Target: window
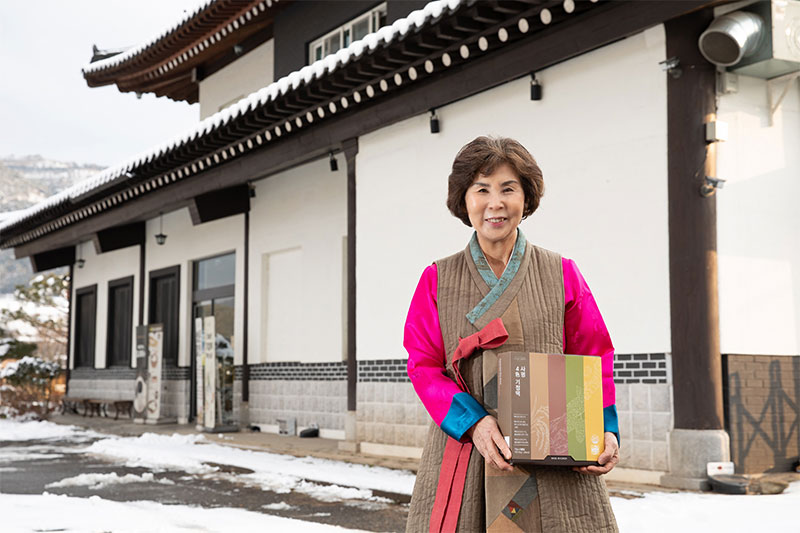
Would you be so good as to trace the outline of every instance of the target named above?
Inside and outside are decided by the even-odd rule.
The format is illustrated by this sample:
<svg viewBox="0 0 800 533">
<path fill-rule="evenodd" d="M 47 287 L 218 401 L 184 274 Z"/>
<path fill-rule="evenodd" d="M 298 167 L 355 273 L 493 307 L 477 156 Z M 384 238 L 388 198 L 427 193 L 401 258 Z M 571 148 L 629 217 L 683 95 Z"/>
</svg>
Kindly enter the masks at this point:
<svg viewBox="0 0 800 533">
<path fill-rule="evenodd" d="M 149 318 L 148 323 L 153 324 L 159 323 L 163 325 L 163 361 L 165 366 L 177 366 L 178 357 L 179 299 L 179 286 L 180 266 L 150 272 Z"/>
<path fill-rule="evenodd" d="M 309 46 L 309 64 L 349 46 L 353 42 L 357 41 L 374 32 L 386 24 L 387 8 L 385 3 L 376 7 L 312 42 Z"/>
<path fill-rule="evenodd" d="M 96 299 L 97 285 L 83 288 L 76 290 L 75 346 L 74 367 L 87 367 L 94 368 L 95 350 L 96 312 Z"/>
<path fill-rule="evenodd" d="M 133 276 L 109 281 L 108 296 L 107 349 L 106 353 L 107 367 L 116 366 L 131 367 L 132 344 Z"/>
</svg>

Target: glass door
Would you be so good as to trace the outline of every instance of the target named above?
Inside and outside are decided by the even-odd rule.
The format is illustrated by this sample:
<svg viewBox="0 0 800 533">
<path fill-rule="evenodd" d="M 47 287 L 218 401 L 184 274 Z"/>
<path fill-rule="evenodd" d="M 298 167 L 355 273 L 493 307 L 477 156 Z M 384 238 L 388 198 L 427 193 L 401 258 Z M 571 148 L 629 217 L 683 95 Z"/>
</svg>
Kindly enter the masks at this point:
<svg viewBox="0 0 800 533">
<path fill-rule="evenodd" d="M 234 399 L 234 304 L 235 254 L 228 254 L 194 262 L 192 323 L 194 341 L 192 345 L 192 389 L 191 412 L 198 425 L 210 431 L 227 431 L 239 429 L 233 415 Z"/>
</svg>

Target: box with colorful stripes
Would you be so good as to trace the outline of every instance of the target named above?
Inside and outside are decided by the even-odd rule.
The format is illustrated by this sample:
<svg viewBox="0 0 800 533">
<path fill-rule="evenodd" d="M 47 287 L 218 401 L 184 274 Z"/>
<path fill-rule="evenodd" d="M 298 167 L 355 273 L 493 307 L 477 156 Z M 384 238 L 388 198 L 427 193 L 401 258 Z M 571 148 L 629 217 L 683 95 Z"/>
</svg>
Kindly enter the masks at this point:
<svg viewBox="0 0 800 533">
<path fill-rule="evenodd" d="M 500 428 L 512 452 L 512 463 L 574 466 L 595 465 L 604 447 L 601 358 L 596 356 L 564 355 L 515 352 L 508 352 L 498 355 L 498 420 Z"/>
</svg>

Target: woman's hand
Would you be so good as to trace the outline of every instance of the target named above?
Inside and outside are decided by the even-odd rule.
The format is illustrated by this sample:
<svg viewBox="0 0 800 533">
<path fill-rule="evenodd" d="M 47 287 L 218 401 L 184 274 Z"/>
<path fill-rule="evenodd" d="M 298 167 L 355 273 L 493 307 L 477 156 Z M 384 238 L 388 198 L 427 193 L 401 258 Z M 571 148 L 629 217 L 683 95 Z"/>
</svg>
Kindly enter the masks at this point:
<svg viewBox="0 0 800 533">
<path fill-rule="evenodd" d="M 615 434 L 611 432 L 605 432 L 605 448 L 603 452 L 598 458 L 598 463 L 602 466 L 594 466 L 574 467 L 573 470 L 581 473 L 599 476 L 608 473 L 616 466 L 619 461 L 619 445 Z"/>
<path fill-rule="evenodd" d="M 496 419 L 488 415 L 482 418 L 469 429 L 466 434 L 473 442 L 475 447 L 478 451 L 490 465 L 500 470 L 512 472 L 513 468 L 507 461 L 511 459 L 511 451 L 499 429 Z"/>
</svg>

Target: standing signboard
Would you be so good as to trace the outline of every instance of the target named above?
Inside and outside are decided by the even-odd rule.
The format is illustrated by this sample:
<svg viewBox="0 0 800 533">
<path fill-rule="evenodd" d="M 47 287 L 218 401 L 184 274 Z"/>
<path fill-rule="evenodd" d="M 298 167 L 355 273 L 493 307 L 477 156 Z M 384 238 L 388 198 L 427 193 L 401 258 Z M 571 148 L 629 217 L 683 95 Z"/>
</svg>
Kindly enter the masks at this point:
<svg viewBox="0 0 800 533">
<path fill-rule="evenodd" d="M 148 326 L 137 326 L 136 331 L 136 375 L 134 395 L 134 423 L 144 423 L 146 418 L 147 396 L 147 342 L 148 336 L 147 334 Z"/>
<path fill-rule="evenodd" d="M 204 419 L 204 427 L 208 429 L 213 429 L 216 425 L 216 407 L 215 403 L 217 376 L 217 371 L 215 343 L 215 316 L 204 317 L 203 332 L 204 373 L 203 389 L 204 395 L 203 405 Z"/>
<path fill-rule="evenodd" d="M 148 372 L 147 381 L 147 424 L 156 424 L 161 416 L 161 400 L 163 344 L 163 326 L 160 324 L 152 324 L 148 326 L 148 342 L 147 365 Z"/>
<path fill-rule="evenodd" d="M 204 427 L 204 389 L 203 385 L 204 377 L 204 363 L 205 357 L 203 331 L 203 319 L 199 317 L 195 319 L 195 358 L 196 362 L 195 373 L 195 384 L 196 388 L 195 392 L 196 404 L 196 429 L 201 431 Z"/>
</svg>

